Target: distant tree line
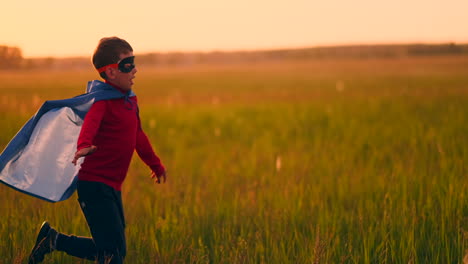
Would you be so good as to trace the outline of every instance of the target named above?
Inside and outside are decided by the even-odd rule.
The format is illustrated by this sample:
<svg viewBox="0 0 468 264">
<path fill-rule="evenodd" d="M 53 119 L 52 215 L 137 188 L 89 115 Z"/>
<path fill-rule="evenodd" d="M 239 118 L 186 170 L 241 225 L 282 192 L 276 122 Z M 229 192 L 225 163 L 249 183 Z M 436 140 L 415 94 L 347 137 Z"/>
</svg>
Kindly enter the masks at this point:
<svg viewBox="0 0 468 264">
<path fill-rule="evenodd" d="M 16 69 L 21 68 L 23 62 L 23 58 L 21 49 L 17 47 L 13 47 L 2 45 L 0 47 L 0 69 Z"/>
<path fill-rule="evenodd" d="M 173 66 L 205 64 L 253 63 L 267 61 L 334 59 L 350 58 L 355 59 L 378 58 L 388 58 L 422 56 L 459 55 L 468 55 L 468 44 L 462 44 L 449 43 L 445 44 L 418 44 L 396 45 L 356 45 L 325 47 L 317 47 L 293 49 L 224 52 L 220 51 L 208 52 L 178 52 L 137 54 L 137 65 L 164 66 Z M 0 46 L 0 69 L 33 69 L 37 68 L 60 69 L 82 69 L 91 68 L 92 66 L 89 58 L 80 57 L 68 58 L 54 58 L 50 57 L 40 58 L 23 58 L 21 50 L 16 47 Z"/>
<path fill-rule="evenodd" d="M 138 64 L 149 65 L 184 65 L 199 64 L 222 63 L 249 63 L 265 61 L 300 60 L 334 59 L 349 58 L 355 59 L 378 58 L 390 58 L 420 56 L 455 55 L 468 55 L 468 44 L 459 45 L 450 43 L 448 44 L 429 45 L 423 44 L 399 45 L 359 45 L 324 47 L 317 47 L 293 49 L 287 49 L 250 51 L 224 52 L 220 51 L 214 52 L 194 52 L 184 53 L 180 52 L 164 53 L 151 53 L 138 55 Z"/>
</svg>

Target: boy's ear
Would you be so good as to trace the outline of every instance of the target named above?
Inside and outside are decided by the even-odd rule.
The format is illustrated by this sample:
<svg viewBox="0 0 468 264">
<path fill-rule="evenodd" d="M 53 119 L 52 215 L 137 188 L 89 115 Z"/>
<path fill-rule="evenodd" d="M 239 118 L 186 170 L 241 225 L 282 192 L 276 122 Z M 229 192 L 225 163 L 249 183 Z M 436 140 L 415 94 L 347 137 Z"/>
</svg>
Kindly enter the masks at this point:
<svg viewBox="0 0 468 264">
<path fill-rule="evenodd" d="M 110 67 L 105 70 L 106 76 L 107 78 L 105 79 L 111 80 L 115 79 L 116 75 L 116 74 L 115 70 L 117 69 L 111 68 Z"/>
</svg>

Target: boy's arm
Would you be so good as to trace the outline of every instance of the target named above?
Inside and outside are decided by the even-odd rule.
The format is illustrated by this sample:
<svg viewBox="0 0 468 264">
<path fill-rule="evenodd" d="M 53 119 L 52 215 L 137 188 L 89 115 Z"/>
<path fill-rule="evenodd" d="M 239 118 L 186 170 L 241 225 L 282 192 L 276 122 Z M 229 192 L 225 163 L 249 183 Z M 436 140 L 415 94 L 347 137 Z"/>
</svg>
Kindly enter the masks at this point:
<svg viewBox="0 0 468 264">
<path fill-rule="evenodd" d="M 74 157 L 72 163 L 76 165 L 77 160 L 81 157 L 91 154 L 98 148 L 92 144 L 95 136 L 97 132 L 103 117 L 106 109 L 106 101 L 98 101 L 92 105 L 90 109 L 86 115 L 81 129 L 77 144 L 77 150 Z"/>
<path fill-rule="evenodd" d="M 159 158 L 155 153 L 147 136 L 142 129 L 140 120 L 138 117 L 138 128 L 136 144 L 136 149 L 137 153 L 142 160 L 151 168 L 152 172 L 152 178 L 156 178 L 156 183 L 161 183 L 161 177 L 164 183 L 166 180 L 166 170 L 164 166 Z"/>
</svg>

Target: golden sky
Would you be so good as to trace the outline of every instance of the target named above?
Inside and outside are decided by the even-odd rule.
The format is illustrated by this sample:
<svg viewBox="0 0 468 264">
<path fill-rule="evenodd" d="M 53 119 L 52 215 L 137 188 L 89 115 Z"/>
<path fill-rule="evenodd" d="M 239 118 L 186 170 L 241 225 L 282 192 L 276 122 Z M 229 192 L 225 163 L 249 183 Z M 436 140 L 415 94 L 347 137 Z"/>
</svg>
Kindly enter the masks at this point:
<svg viewBox="0 0 468 264">
<path fill-rule="evenodd" d="M 114 35 L 127 39 L 134 48 L 135 53 L 150 52 L 182 51 L 243 50 L 352 44 L 411 43 L 468 42 L 468 0 L 264 0 L 185 0 L 123 1 L 119 0 L 107 1 L 85 0 L 76 1 L 56 0 L 27 1 L 17 0 L 7 0 L 2 5 L 2 14 L 0 18 L 0 44 L 21 47 L 24 57 L 53 56 L 60 57 L 78 55 L 90 56 L 101 37 Z"/>
</svg>

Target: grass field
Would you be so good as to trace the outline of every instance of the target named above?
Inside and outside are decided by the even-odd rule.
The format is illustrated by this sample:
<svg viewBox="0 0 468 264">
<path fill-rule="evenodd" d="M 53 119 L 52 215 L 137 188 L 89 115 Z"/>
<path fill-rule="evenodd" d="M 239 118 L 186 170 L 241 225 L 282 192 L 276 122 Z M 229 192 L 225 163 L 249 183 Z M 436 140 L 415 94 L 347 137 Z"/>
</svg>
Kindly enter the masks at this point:
<svg viewBox="0 0 468 264">
<path fill-rule="evenodd" d="M 127 222 L 128 263 L 462 263 L 468 249 L 468 57 L 428 57 L 389 59 L 331 60 L 258 64 L 139 69 L 134 89 L 139 98 L 144 129 L 168 169 L 168 182 L 164 185 L 152 184 L 147 167 L 135 156 L 123 190 Z M 62 232 L 84 235 L 90 235 L 75 197 L 53 205 L 0 185 L 0 263 L 25 263 L 40 223 L 46 219 Z M 2 149 L 44 100 L 67 98 L 84 92 L 85 81 L 97 78 L 93 71 L 65 71 L 35 72 L 0 72 L 0 145 Z M 52 253 L 43 263 L 82 263 L 82 261 L 61 253 Z"/>
</svg>

